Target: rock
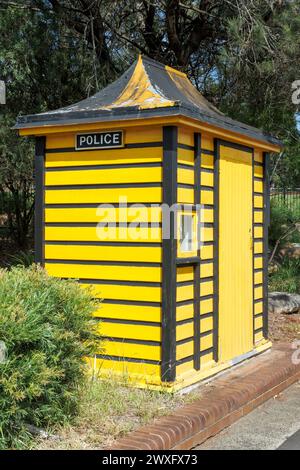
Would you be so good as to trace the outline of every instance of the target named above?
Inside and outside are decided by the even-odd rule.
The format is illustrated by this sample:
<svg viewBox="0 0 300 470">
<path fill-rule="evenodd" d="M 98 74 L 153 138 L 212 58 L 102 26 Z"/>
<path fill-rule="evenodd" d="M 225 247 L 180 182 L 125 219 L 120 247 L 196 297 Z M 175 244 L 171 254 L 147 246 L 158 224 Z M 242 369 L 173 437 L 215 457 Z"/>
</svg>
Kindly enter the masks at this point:
<svg viewBox="0 0 300 470">
<path fill-rule="evenodd" d="M 279 251 L 279 255 L 282 257 L 288 256 L 290 258 L 300 258 L 300 243 L 290 243 L 288 244 L 287 244 Z"/>
<path fill-rule="evenodd" d="M 268 308 L 270 313 L 281 314 L 289 314 L 296 313 L 300 312 L 300 294 L 292 294 L 286 293 L 274 292 L 269 294 Z"/>
<path fill-rule="evenodd" d="M 41 439 L 58 439 L 58 436 L 51 434 L 50 434 L 46 431 L 35 426 L 30 424 L 27 424 L 25 425 L 29 433 L 30 433 L 34 436 L 38 437 Z"/>
</svg>

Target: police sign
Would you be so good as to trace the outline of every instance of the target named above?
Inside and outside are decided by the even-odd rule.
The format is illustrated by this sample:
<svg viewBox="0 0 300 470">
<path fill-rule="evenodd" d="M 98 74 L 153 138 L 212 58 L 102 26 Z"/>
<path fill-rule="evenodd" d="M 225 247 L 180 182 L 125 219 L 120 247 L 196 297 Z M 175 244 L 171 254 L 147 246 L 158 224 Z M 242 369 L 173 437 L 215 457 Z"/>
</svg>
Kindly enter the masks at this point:
<svg viewBox="0 0 300 470">
<path fill-rule="evenodd" d="M 76 150 L 103 149 L 114 148 L 118 148 L 123 147 L 123 131 L 110 131 L 108 132 L 77 134 L 76 137 L 76 144 L 75 146 Z"/>
</svg>

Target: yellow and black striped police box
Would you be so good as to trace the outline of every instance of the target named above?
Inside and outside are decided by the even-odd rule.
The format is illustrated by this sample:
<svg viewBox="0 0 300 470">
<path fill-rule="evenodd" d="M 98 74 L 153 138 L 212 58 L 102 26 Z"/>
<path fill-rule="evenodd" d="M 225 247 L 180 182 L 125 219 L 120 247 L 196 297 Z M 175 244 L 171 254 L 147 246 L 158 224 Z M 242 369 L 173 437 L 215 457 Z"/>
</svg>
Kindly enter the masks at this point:
<svg viewBox="0 0 300 470">
<path fill-rule="evenodd" d="M 268 172 L 268 153 L 280 151 L 281 142 L 259 130 L 227 118 L 202 96 L 183 73 L 144 57 L 140 58 L 115 82 L 93 96 L 73 105 L 54 111 L 19 118 L 16 127 L 22 136 L 36 135 L 35 173 L 36 177 L 35 239 L 36 261 L 44 265 L 49 274 L 56 277 L 77 279 L 81 286 L 92 286 L 96 297 L 103 299 L 96 314 L 104 349 L 89 362 L 103 375 L 113 373 L 125 375 L 138 386 L 167 387 L 173 390 L 187 386 L 269 348 L 267 312 L 267 251 L 269 207 Z"/>
</svg>

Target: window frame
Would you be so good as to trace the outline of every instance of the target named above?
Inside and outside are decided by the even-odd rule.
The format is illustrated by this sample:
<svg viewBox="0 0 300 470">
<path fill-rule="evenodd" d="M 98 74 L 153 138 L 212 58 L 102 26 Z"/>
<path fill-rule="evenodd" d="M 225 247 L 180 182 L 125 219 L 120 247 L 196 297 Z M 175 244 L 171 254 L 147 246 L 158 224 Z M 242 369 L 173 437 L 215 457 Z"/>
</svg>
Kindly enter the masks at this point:
<svg viewBox="0 0 300 470">
<path fill-rule="evenodd" d="M 177 216 L 177 258 L 185 258 L 196 257 L 198 252 L 198 242 L 197 236 L 198 216 L 196 211 L 188 210 L 178 211 Z M 192 237 L 190 242 L 191 244 L 191 249 L 187 250 L 183 249 L 182 244 L 183 244 L 182 233 L 182 221 L 184 217 L 192 217 Z"/>
</svg>

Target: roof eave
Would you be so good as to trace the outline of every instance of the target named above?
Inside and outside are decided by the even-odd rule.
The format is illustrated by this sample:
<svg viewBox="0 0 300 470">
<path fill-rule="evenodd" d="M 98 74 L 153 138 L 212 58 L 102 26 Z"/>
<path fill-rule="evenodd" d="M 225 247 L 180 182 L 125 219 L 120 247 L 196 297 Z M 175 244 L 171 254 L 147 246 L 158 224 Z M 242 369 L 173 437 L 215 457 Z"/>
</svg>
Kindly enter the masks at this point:
<svg viewBox="0 0 300 470">
<path fill-rule="evenodd" d="M 46 113 L 42 115 L 30 115 L 19 117 L 14 129 L 18 130 L 42 127 L 53 127 L 69 125 L 75 125 L 102 122 L 113 122 L 117 120 L 122 121 L 143 118 L 185 116 L 231 132 L 246 136 L 256 140 L 282 148 L 283 144 L 280 140 L 260 130 L 246 125 L 222 115 L 218 116 L 211 114 L 206 111 L 202 111 L 197 108 L 188 107 L 181 104 L 174 105 L 176 106 L 145 109 L 141 109 L 137 107 L 115 108 L 109 110 L 81 111 L 69 113 Z"/>
</svg>

